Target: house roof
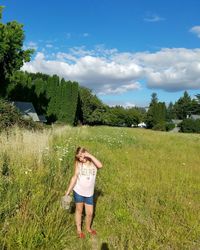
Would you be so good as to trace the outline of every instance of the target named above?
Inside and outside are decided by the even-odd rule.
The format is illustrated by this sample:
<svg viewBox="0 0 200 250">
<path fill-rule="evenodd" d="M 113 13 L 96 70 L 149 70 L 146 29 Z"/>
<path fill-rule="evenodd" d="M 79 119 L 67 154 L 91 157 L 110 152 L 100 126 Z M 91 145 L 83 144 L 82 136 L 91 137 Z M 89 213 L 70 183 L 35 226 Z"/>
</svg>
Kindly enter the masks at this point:
<svg viewBox="0 0 200 250">
<path fill-rule="evenodd" d="M 18 110 L 22 113 L 25 118 L 30 118 L 30 116 L 33 120 L 34 121 L 40 121 L 39 117 L 38 116 L 32 103 L 30 102 L 13 102 L 13 106 L 14 104 Z"/>
<path fill-rule="evenodd" d="M 177 125 L 183 121 L 184 120 L 176 119 L 172 119 L 172 123 L 177 124 Z"/>
<path fill-rule="evenodd" d="M 200 119 L 200 115 L 191 115 L 190 118 L 195 119 L 193 120 Z"/>
<path fill-rule="evenodd" d="M 44 122 L 43 123 L 47 122 L 47 120 L 44 115 L 38 115 L 40 122 Z"/>
</svg>

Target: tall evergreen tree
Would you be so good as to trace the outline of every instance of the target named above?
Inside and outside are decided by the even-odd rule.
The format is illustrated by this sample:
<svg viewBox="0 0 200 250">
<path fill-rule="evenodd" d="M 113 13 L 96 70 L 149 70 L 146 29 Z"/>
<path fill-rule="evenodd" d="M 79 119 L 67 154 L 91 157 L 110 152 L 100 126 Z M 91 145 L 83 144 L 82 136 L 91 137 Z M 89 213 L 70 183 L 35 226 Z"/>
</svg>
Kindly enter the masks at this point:
<svg viewBox="0 0 200 250">
<path fill-rule="evenodd" d="M 168 117 L 166 117 L 168 121 L 171 121 L 172 119 L 176 119 L 175 111 L 174 110 L 174 106 L 172 102 L 170 102 L 167 108 L 167 109 L 166 113 L 167 112 L 166 116 Z"/>
<path fill-rule="evenodd" d="M 192 110 L 192 100 L 187 91 L 185 91 L 182 97 L 179 98 L 177 102 L 175 102 L 174 107 L 175 113 L 177 118 L 180 119 L 186 119 L 188 115 L 190 115 L 192 111 L 191 108 Z"/>
<path fill-rule="evenodd" d="M 166 106 L 164 102 L 158 102 L 157 94 L 153 92 L 151 102 L 149 106 L 149 108 L 147 112 L 145 121 L 147 125 L 147 128 L 153 128 L 163 130 L 165 130 L 165 124 L 167 116 Z"/>
</svg>

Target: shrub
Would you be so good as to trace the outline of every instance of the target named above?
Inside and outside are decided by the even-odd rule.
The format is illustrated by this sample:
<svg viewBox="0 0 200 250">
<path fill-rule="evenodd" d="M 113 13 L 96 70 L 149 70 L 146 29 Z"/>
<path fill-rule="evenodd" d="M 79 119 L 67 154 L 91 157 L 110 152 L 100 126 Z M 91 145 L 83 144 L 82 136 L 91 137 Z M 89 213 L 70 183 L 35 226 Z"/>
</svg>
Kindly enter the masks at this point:
<svg viewBox="0 0 200 250">
<path fill-rule="evenodd" d="M 13 126 L 17 125 L 20 127 L 30 129 L 41 129 L 42 127 L 41 125 L 36 123 L 31 119 L 24 119 L 20 113 L 16 108 L 16 107 L 11 104 L 8 102 L 2 99 L 0 99 L 0 131 L 8 129 Z"/>
<path fill-rule="evenodd" d="M 175 128 L 175 124 L 168 122 L 167 122 L 165 126 L 166 126 L 166 131 L 169 131 Z"/>
<path fill-rule="evenodd" d="M 166 131 L 166 126 L 165 122 L 161 122 L 157 123 L 156 125 L 154 125 L 152 129 L 155 130 L 162 131 Z"/>
<path fill-rule="evenodd" d="M 200 133 L 200 119 L 195 120 L 191 119 L 184 119 L 182 123 L 180 125 L 180 130 L 181 132 L 190 133 Z"/>
</svg>

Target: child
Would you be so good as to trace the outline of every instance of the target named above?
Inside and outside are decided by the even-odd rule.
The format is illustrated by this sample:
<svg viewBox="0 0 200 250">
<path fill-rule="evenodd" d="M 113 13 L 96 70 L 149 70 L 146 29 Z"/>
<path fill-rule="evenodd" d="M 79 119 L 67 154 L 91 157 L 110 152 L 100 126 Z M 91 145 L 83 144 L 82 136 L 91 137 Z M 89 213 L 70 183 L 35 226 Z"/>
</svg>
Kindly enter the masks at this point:
<svg viewBox="0 0 200 250">
<path fill-rule="evenodd" d="M 75 217 L 77 232 L 79 238 L 85 238 L 85 234 L 82 232 L 81 225 L 81 221 L 83 208 L 85 205 L 86 219 L 86 231 L 92 235 L 96 235 L 96 230 L 91 229 L 91 225 L 93 213 L 94 201 L 93 202 L 94 194 L 94 189 L 97 169 L 102 168 L 102 163 L 85 149 L 82 147 L 78 147 L 75 154 L 75 172 L 71 180 L 68 188 L 65 195 L 69 195 L 73 188 L 73 193 L 76 206 Z"/>
</svg>

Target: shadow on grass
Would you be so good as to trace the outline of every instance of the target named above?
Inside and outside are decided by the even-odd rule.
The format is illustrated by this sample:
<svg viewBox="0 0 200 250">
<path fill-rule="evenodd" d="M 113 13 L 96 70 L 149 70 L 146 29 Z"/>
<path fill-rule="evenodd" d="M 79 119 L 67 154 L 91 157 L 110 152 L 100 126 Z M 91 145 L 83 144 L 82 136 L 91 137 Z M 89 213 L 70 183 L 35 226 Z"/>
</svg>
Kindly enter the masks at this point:
<svg viewBox="0 0 200 250">
<path fill-rule="evenodd" d="M 104 242 L 103 242 L 101 246 L 101 250 L 109 250 L 108 244 Z"/>
</svg>

